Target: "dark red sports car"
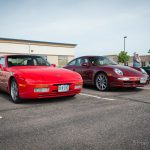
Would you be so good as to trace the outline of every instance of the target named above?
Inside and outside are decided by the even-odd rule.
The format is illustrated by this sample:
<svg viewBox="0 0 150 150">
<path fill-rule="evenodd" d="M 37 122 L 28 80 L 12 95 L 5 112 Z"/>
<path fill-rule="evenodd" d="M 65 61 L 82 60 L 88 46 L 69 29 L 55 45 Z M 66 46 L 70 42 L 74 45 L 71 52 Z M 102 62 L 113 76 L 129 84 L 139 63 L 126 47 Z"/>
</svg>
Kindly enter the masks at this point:
<svg viewBox="0 0 150 150">
<path fill-rule="evenodd" d="M 103 91 L 107 90 L 111 87 L 141 87 L 145 85 L 146 85 L 148 79 L 148 75 L 142 73 L 130 67 L 118 65 L 107 57 L 101 56 L 84 56 L 75 59 L 68 63 L 64 68 L 65 68 L 78 72 L 82 77 L 85 85 L 86 84 L 91 84 L 96 86 L 98 90 Z"/>
<path fill-rule="evenodd" d="M 17 103 L 21 101 L 21 99 L 40 98 L 58 97 L 65 96 L 73 96 L 81 92 L 83 82 L 82 78 L 79 74 L 69 70 L 61 68 L 56 68 L 52 66 L 54 65 L 49 64 L 42 56 L 34 55 L 7 55 L 5 56 L 1 56 L 0 59 L 0 90 L 2 90 L 8 92 L 11 96 L 13 102 Z"/>
</svg>

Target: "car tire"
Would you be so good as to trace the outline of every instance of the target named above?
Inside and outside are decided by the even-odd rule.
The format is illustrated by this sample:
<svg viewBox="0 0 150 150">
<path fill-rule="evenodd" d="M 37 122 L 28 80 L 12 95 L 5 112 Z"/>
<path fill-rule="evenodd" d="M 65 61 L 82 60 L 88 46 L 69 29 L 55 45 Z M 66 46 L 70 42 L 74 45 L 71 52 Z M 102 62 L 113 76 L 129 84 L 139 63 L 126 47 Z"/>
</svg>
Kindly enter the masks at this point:
<svg viewBox="0 0 150 150">
<path fill-rule="evenodd" d="M 109 84 L 107 75 L 104 73 L 98 73 L 95 79 L 95 84 L 96 88 L 100 91 L 105 91 L 109 90 Z"/>
<path fill-rule="evenodd" d="M 69 97 L 75 97 L 76 94 L 72 95 L 67 96 Z"/>
<path fill-rule="evenodd" d="M 12 79 L 10 83 L 10 92 L 11 98 L 14 103 L 20 103 L 21 101 L 21 99 L 19 97 L 19 91 L 17 81 L 14 79 Z"/>
</svg>

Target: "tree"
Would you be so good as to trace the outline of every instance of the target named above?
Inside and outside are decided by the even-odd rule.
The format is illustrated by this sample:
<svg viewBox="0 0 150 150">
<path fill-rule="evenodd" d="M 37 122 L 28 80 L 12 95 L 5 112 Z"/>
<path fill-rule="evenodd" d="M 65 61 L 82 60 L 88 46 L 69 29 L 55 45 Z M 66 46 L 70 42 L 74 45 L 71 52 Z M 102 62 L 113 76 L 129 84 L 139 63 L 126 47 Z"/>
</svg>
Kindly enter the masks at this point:
<svg viewBox="0 0 150 150">
<path fill-rule="evenodd" d="M 117 57 L 118 57 L 118 62 L 123 63 L 126 65 L 126 62 L 129 61 L 130 56 L 126 53 L 128 52 L 122 51 L 121 51 Z"/>
<path fill-rule="evenodd" d="M 148 52 L 149 54 L 150 52 L 150 48 Z"/>
</svg>

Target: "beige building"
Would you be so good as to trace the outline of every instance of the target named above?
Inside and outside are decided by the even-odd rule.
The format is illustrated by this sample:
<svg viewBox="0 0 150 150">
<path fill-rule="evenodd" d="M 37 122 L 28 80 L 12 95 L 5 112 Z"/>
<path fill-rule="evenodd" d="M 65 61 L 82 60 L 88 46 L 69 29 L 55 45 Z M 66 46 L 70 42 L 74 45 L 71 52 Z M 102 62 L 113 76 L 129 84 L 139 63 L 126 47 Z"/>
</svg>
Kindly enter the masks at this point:
<svg viewBox="0 0 150 150">
<path fill-rule="evenodd" d="M 28 40 L 16 39 L 0 38 L 0 55 L 9 54 L 36 54 L 46 56 L 48 61 L 52 64 L 56 64 L 56 66 L 60 67 L 65 65 L 68 62 L 74 58 L 75 56 L 74 48 L 76 47 L 76 44 L 61 43 L 57 43 L 40 41 L 34 41 Z"/>
</svg>

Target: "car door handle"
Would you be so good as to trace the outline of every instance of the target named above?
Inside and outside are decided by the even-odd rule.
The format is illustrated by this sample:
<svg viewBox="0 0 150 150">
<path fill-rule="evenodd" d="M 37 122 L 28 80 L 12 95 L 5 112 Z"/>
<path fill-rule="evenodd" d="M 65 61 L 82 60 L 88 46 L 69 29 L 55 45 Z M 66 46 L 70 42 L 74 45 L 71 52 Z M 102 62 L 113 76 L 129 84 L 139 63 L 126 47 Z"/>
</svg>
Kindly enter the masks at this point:
<svg viewBox="0 0 150 150">
<path fill-rule="evenodd" d="M 75 69 L 72 70 L 75 71 Z"/>
</svg>

